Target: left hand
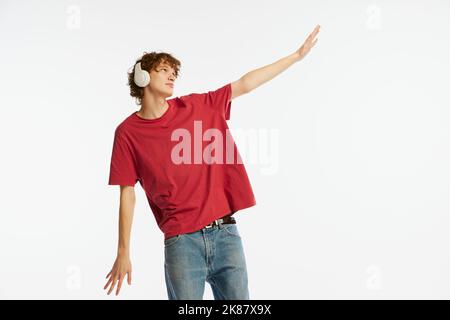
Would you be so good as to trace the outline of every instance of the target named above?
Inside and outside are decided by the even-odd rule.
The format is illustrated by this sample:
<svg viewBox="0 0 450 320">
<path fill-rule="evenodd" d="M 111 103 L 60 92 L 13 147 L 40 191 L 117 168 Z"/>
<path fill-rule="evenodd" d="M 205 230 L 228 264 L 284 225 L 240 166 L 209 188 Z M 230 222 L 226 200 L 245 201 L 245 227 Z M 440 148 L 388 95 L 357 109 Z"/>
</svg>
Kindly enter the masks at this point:
<svg viewBox="0 0 450 320">
<path fill-rule="evenodd" d="M 317 25 L 313 31 L 307 38 L 303 44 L 294 54 L 296 55 L 298 61 L 304 58 L 310 50 L 316 43 L 318 39 L 313 40 L 318 33 L 320 29 L 320 25 Z"/>
</svg>

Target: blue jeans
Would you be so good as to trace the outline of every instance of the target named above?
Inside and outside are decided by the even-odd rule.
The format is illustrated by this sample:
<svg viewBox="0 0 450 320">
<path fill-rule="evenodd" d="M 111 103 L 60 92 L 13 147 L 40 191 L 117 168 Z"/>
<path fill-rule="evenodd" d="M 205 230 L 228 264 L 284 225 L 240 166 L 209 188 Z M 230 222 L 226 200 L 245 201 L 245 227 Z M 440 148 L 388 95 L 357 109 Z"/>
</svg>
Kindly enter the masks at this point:
<svg viewBox="0 0 450 320">
<path fill-rule="evenodd" d="M 242 242 L 236 224 L 226 224 L 218 223 L 220 225 L 201 229 L 195 232 L 178 235 L 164 240 L 165 263 L 164 261 L 165 279 L 169 300 L 202 300 L 206 281 L 210 284 L 215 300 L 249 300 L 247 270 Z"/>
</svg>

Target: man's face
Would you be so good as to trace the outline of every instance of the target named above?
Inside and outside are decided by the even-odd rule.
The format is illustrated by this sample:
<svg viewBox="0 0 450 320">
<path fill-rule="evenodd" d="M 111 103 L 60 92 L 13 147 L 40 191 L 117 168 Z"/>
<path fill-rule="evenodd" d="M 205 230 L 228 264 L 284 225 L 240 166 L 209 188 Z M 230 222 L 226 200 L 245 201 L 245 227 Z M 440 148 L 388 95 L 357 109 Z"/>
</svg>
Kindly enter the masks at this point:
<svg viewBox="0 0 450 320">
<path fill-rule="evenodd" d="M 150 85 L 152 89 L 159 92 L 165 96 L 171 96 L 173 93 L 174 85 L 176 78 L 175 71 L 170 65 L 163 61 L 163 62 L 159 64 L 155 69 L 150 72 L 151 82 L 150 80 Z"/>
</svg>

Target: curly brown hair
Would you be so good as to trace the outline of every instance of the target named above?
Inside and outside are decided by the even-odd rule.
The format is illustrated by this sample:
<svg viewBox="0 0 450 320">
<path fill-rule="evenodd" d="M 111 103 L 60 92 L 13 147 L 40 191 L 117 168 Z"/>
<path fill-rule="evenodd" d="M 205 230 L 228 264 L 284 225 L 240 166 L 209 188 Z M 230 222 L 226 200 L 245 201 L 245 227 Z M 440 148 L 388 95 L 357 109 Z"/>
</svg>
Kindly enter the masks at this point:
<svg viewBox="0 0 450 320">
<path fill-rule="evenodd" d="M 175 76 L 178 77 L 180 70 L 181 64 L 179 60 L 174 57 L 169 53 L 165 52 L 157 52 L 153 51 L 151 52 L 144 52 L 143 56 L 135 62 L 128 72 L 128 84 L 130 87 L 130 95 L 136 99 L 136 104 L 141 105 L 142 100 L 144 93 L 144 88 L 137 86 L 134 82 L 134 67 L 136 63 L 141 62 L 141 69 L 149 72 L 159 66 L 160 64 L 165 62 L 173 68 L 175 72 Z"/>
</svg>

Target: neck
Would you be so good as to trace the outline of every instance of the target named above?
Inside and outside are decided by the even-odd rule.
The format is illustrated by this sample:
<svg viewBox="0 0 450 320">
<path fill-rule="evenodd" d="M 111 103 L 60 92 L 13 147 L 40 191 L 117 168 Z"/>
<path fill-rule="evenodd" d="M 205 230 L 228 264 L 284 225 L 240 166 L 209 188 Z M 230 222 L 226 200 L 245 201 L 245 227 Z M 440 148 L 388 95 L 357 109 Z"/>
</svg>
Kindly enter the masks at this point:
<svg viewBox="0 0 450 320">
<path fill-rule="evenodd" d="M 138 113 L 142 118 L 149 119 L 155 119 L 161 117 L 165 112 L 168 108 L 168 104 L 164 97 L 160 96 L 157 96 L 153 94 L 146 94 L 150 92 L 146 92 L 141 100 L 141 107 Z"/>
</svg>

